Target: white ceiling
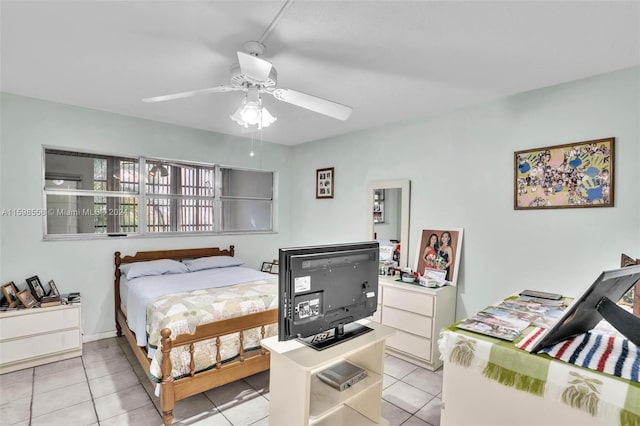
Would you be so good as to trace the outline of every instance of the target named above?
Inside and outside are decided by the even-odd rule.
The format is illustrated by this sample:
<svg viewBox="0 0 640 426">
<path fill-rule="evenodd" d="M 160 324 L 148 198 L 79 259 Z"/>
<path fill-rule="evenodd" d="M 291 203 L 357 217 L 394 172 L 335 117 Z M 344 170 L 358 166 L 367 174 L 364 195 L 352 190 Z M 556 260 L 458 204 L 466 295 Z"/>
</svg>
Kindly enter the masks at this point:
<svg viewBox="0 0 640 426">
<path fill-rule="evenodd" d="M 294 89 L 354 107 L 350 119 L 343 122 L 266 97 L 263 103 L 279 121 L 263 131 L 263 140 L 284 144 L 296 144 L 417 117 L 429 116 L 517 93 L 634 66 L 640 64 L 640 1 L 310 1 L 298 0 L 293 3 L 266 40 L 267 51 L 262 57 L 272 62 L 278 72 L 278 87 Z M 210 94 L 153 104 L 142 103 L 141 98 L 228 84 L 228 70 L 245 41 L 260 39 L 285 1 L 1 1 L 1 90 L 10 93 L 245 137 L 229 118 L 242 100 L 241 92 Z"/>
</svg>

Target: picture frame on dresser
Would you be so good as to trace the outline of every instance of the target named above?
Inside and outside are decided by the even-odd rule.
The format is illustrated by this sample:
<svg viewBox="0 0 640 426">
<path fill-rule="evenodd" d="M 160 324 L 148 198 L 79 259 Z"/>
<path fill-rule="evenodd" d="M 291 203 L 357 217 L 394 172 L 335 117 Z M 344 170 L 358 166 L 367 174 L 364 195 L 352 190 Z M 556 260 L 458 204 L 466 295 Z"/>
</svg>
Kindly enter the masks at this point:
<svg viewBox="0 0 640 426">
<path fill-rule="evenodd" d="M 55 284 L 54 280 L 50 280 L 48 283 L 50 290 L 48 295 L 55 296 L 60 296 L 60 293 L 58 289 L 56 284 Z"/>
<path fill-rule="evenodd" d="M 2 285 L 2 293 L 4 297 L 7 301 L 9 308 L 13 308 L 17 306 L 21 303 L 17 296 L 18 290 L 14 282 L 10 281 L 9 283 Z"/>
<path fill-rule="evenodd" d="M 25 307 L 25 308 L 29 308 L 33 307 L 37 305 L 37 301 L 32 294 L 28 289 L 25 289 L 17 293 L 17 296 L 20 301 Z"/>
<path fill-rule="evenodd" d="M 34 297 L 38 302 L 41 301 L 42 297 L 46 296 L 47 294 L 38 276 L 37 275 L 26 279 L 27 284 L 31 292 L 32 297 Z"/>
<path fill-rule="evenodd" d="M 463 228 L 431 228 L 422 229 L 418 239 L 419 244 L 416 257 L 414 270 L 424 276 L 428 276 L 432 275 L 434 279 L 446 281 L 446 284 L 456 286 L 458 274 L 460 267 L 461 251 L 463 235 Z"/>
</svg>

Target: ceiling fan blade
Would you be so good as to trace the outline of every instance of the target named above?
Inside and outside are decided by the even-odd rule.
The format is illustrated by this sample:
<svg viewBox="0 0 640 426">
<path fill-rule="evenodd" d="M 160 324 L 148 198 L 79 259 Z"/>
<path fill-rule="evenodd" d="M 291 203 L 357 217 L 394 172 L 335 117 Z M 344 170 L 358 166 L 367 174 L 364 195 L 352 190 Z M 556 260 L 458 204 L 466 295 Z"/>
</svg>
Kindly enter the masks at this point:
<svg viewBox="0 0 640 426">
<path fill-rule="evenodd" d="M 239 62 L 241 71 L 244 75 L 254 80 L 261 82 L 267 80 L 272 68 L 272 64 L 269 62 L 256 56 L 251 55 L 243 52 L 237 52 Z"/>
<path fill-rule="evenodd" d="M 221 85 L 219 86 L 178 93 L 159 96 L 147 98 L 142 99 L 143 102 L 150 103 L 158 102 L 177 99 L 189 97 L 201 94 L 229 92 L 229 91 L 242 90 L 231 86 Z"/>
<path fill-rule="evenodd" d="M 348 119 L 352 111 L 351 107 L 311 95 L 289 89 L 284 89 L 278 88 L 273 90 L 272 94 L 276 99 L 332 117 L 343 121 Z"/>
</svg>

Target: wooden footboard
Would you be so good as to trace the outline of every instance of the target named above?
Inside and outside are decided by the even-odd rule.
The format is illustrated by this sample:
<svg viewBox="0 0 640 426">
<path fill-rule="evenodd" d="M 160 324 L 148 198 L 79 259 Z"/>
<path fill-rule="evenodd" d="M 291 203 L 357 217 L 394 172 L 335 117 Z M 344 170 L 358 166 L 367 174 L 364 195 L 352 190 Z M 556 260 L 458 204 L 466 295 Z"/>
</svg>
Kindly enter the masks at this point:
<svg viewBox="0 0 640 426">
<path fill-rule="evenodd" d="M 198 325 L 193 334 L 182 334 L 171 339 L 171 331 L 167 327 L 161 331 L 162 373 L 160 385 L 160 398 L 164 425 L 170 425 L 173 420 L 173 409 L 177 401 L 205 391 L 252 375 L 270 368 L 270 353 L 262 348 L 248 352 L 244 351 L 244 333 L 248 330 L 257 328 L 261 329 L 261 338 L 265 338 L 265 326 L 277 323 L 278 317 L 277 309 L 264 311 L 204 324 Z M 127 256 L 121 259 L 119 251 L 115 253 L 115 305 L 116 325 L 118 337 L 124 334 L 143 370 L 148 373 L 150 369 L 151 361 L 147 356 L 146 348 L 137 346 L 135 333 L 129 329 L 125 315 L 120 306 L 121 301 L 119 291 L 120 272 L 119 267 L 121 263 L 126 263 L 167 258 L 181 259 L 217 255 L 233 255 L 233 245 L 230 250 L 210 249 L 181 250 L 137 253 L 136 256 Z M 211 369 L 201 372 L 195 372 L 194 347 L 195 343 L 216 338 L 216 365 Z M 188 346 L 191 358 L 189 376 L 173 379 L 170 351 L 181 346 Z M 232 361 L 222 363 L 219 345 L 222 336 L 238 333 L 240 352 L 238 358 Z"/>
<path fill-rule="evenodd" d="M 263 349 L 247 352 L 243 350 L 243 335 L 246 330 L 259 327 L 263 339 L 266 326 L 277 322 L 277 308 L 265 311 L 205 324 L 198 326 L 193 334 L 182 334 L 171 340 L 171 330 L 166 328 L 161 331 L 162 371 L 162 376 L 160 384 L 160 398 L 164 425 L 170 425 L 173 420 L 173 410 L 175 406 L 175 402 L 202 392 L 252 375 L 269 369 L 270 363 L 270 353 Z M 213 338 L 219 342 L 221 336 L 238 333 L 240 352 L 238 359 L 222 364 L 219 349 L 216 354 L 217 363 L 214 368 L 200 373 L 195 373 L 194 350 L 195 343 Z M 176 379 L 172 378 L 171 350 L 180 346 L 189 346 L 189 351 L 191 355 L 191 370 L 189 376 Z M 144 371 L 148 373 L 150 366 L 150 361 L 144 348 L 137 346 L 135 334 L 128 328 L 124 314 L 119 310 L 118 321 L 125 336 Z M 155 385 L 154 381 L 150 382 Z"/>
</svg>

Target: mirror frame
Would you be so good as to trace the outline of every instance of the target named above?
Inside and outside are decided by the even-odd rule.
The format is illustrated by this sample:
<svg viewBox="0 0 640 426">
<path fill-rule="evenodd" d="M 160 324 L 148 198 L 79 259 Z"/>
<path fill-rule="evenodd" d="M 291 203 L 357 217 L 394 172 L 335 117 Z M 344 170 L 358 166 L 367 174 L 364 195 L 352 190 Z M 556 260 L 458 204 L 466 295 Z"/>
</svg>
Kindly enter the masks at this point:
<svg viewBox="0 0 640 426">
<path fill-rule="evenodd" d="M 409 232 L 409 219 L 410 197 L 410 179 L 397 179 L 395 180 L 379 180 L 371 181 L 368 186 L 369 201 L 368 216 L 368 222 L 369 238 L 373 240 L 374 230 L 374 223 L 372 211 L 374 200 L 374 189 L 401 189 L 401 212 L 400 216 L 401 220 L 400 229 L 400 242 L 401 246 L 399 263 L 399 267 L 403 268 L 408 266 Z"/>
</svg>

